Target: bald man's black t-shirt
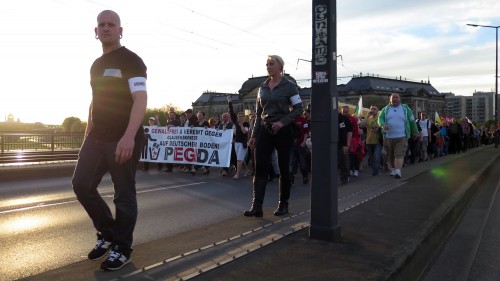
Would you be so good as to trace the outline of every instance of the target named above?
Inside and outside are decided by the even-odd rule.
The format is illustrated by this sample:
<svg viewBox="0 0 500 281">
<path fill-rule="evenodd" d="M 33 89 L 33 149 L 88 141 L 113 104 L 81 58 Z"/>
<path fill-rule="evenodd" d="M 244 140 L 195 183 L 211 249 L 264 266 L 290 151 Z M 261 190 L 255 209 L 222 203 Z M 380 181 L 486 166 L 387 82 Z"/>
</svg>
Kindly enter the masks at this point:
<svg viewBox="0 0 500 281">
<path fill-rule="evenodd" d="M 124 47 L 121 47 L 111 52 L 103 55 L 94 61 L 90 72 L 91 76 L 92 98 L 92 110 L 91 115 L 92 129 L 89 136 L 95 139 L 106 141 L 119 141 L 125 132 L 129 122 L 133 101 L 129 85 L 129 78 L 142 77 L 147 78 L 146 73 L 147 69 L 142 59 L 136 54 Z M 136 135 L 136 139 L 144 138 L 142 125 Z"/>
</svg>

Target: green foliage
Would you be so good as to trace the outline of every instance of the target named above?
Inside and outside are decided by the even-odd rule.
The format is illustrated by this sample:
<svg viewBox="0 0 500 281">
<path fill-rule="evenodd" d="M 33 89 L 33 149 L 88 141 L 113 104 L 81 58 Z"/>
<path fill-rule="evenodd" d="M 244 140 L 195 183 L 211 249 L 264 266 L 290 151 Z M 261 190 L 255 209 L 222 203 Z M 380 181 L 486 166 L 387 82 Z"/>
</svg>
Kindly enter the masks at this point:
<svg viewBox="0 0 500 281">
<path fill-rule="evenodd" d="M 486 127 L 484 128 L 488 128 L 488 129 L 493 126 L 494 128 L 495 126 L 495 120 L 488 120 L 486 121 L 482 124 Z"/>
<path fill-rule="evenodd" d="M 160 108 L 147 108 L 143 122 L 143 125 L 149 125 L 148 120 L 151 117 L 155 117 L 155 119 L 159 120 L 159 124 L 162 126 L 165 126 L 168 120 L 168 113 L 170 108 L 174 108 L 174 110 L 178 115 L 182 114 L 186 110 L 183 110 L 177 106 L 176 106 L 171 103 L 169 103 Z"/>
<path fill-rule="evenodd" d="M 76 117 L 67 117 L 63 122 L 61 126 L 63 132 L 84 132 L 86 128 L 80 119 Z"/>
<path fill-rule="evenodd" d="M 151 109 L 147 108 L 146 113 L 143 122 L 144 125 L 149 125 L 148 120 L 151 117 L 155 117 L 155 119 L 159 119 L 159 124 L 163 126 L 167 123 L 167 117 L 163 109 L 156 109 L 158 108 Z"/>
</svg>

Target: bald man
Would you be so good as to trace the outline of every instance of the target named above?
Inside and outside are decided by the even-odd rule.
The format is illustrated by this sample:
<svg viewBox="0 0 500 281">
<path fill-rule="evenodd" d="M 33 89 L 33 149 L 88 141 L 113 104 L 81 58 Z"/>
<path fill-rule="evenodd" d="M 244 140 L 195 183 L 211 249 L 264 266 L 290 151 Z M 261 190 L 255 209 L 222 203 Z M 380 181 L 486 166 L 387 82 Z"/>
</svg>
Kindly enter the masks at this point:
<svg viewBox="0 0 500 281">
<path fill-rule="evenodd" d="M 109 254 L 107 258 L 101 265 L 102 270 L 117 270 L 129 263 L 132 250 L 133 235 L 138 213 L 136 194 L 135 177 L 137 166 L 145 140 L 142 124 L 147 105 L 146 74 L 146 66 L 140 57 L 120 44 L 123 30 L 118 14 L 113 11 L 105 10 L 98 15 L 95 30 L 95 38 L 101 42 L 103 52 L 102 56 L 96 59 L 90 69 L 92 94 L 87 128 L 72 181 L 74 192 L 91 219 L 97 231 L 97 243 L 87 256 L 92 260 L 99 260 Z M 98 184 L 108 171 L 111 175 L 115 191 L 114 200 L 116 215 L 114 219 L 109 207 L 97 191 Z"/>
<path fill-rule="evenodd" d="M 378 125 L 383 128 L 384 140 L 384 148 L 388 155 L 388 162 L 391 167 L 391 175 L 398 179 L 402 177 L 401 169 L 403 168 L 404 158 L 408 143 L 408 138 L 412 137 L 417 138 L 419 134 L 415 119 L 412 111 L 406 104 L 402 104 L 398 93 L 391 94 L 389 104 L 384 107 L 380 112 L 378 118 Z"/>
</svg>

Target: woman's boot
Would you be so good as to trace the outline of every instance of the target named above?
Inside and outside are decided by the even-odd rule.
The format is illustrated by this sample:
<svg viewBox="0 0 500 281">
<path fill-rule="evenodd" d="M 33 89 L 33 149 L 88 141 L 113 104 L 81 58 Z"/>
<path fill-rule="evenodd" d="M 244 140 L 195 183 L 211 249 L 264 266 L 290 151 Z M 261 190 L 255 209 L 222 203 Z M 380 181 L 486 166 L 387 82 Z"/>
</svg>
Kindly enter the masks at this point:
<svg viewBox="0 0 500 281">
<path fill-rule="evenodd" d="M 265 178 L 254 178 L 253 189 L 253 198 L 252 205 L 251 209 L 244 212 L 244 216 L 251 217 L 263 217 L 263 213 L 262 206 L 264 198 L 265 191 L 267 183 L 267 179 Z"/>
<path fill-rule="evenodd" d="M 281 216 L 287 214 L 288 214 L 288 202 L 286 201 L 280 201 L 278 207 L 274 213 L 275 216 Z"/>
</svg>

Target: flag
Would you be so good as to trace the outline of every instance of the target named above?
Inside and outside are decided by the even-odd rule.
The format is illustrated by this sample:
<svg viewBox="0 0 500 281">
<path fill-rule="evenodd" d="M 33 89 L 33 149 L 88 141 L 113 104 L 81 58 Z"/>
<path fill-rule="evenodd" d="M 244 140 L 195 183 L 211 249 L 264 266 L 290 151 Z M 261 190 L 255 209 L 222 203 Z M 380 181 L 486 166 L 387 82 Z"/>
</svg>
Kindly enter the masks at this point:
<svg viewBox="0 0 500 281">
<path fill-rule="evenodd" d="M 354 114 L 355 115 L 362 116 L 362 111 L 363 107 L 362 106 L 362 97 L 361 95 L 358 103 L 355 109 Z"/>
<path fill-rule="evenodd" d="M 473 129 L 476 129 L 476 127 L 468 117 L 464 117 L 466 118 L 468 123 L 472 125 Z"/>
<path fill-rule="evenodd" d="M 441 126 L 443 126 L 442 120 L 441 119 L 437 111 L 435 113 L 435 122 Z"/>
</svg>

